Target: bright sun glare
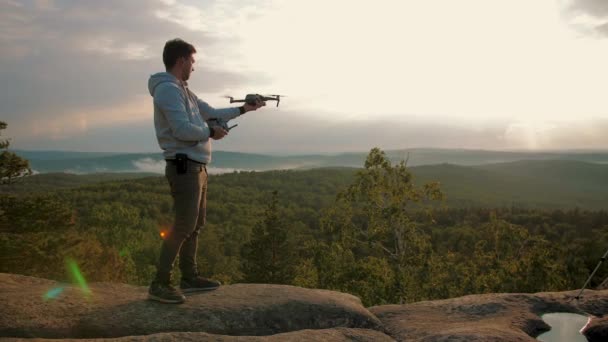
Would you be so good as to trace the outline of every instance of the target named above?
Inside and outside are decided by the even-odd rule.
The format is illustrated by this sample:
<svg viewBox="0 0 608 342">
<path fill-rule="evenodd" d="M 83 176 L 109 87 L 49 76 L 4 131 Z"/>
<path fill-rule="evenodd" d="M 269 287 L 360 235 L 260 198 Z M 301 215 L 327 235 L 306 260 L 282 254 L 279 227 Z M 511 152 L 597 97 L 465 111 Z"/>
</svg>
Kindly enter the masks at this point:
<svg viewBox="0 0 608 342">
<path fill-rule="evenodd" d="M 250 51 L 243 60 L 233 61 L 233 66 L 269 73 L 273 80 L 269 88 L 298 96 L 290 100 L 290 106 L 297 105 L 312 111 L 335 112 L 349 119 L 376 116 L 399 118 L 413 113 L 449 119 L 510 118 L 520 120 L 532 118 L 546 120 L 595 117 L 606 114 L 602 89 L 608 73 L 605 63 L 608 58 L 608 45 L 593 38 L 584 38 L 568 27 L 560 15 L 558 4 L 554 0 L 518 1 L 383 1 L 373 2 L 333 1 L 329 2 L 312 0 L 306 2 L 276 1 L 270 9 L 237 28 L 243 51 Z"/>
</svg>

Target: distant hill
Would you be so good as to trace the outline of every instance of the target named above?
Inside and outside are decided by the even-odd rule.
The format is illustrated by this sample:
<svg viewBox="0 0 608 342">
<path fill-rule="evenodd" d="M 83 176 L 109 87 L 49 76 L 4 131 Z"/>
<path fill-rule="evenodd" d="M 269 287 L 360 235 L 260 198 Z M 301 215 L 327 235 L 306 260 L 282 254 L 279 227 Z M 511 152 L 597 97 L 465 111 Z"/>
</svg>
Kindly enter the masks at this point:
<svg viewBox="0 0 608 342">
<path fill-rule="evenodd" d="M 568 208 L 577 207 L 593 209 L 608 209 L 608 165 L 566 160 L 527 160 L 522 161 L 474 166 L 463 166 L 447 164 L 412 167 L 416 182 L 440 181 L 442 190 L 447 194 L 447 203 L 452 206 L 521 206 L 543 208 Z"/>
<path fill-rule="evenodd" d="M 137 179 L 151 176 L 156 177 L 160 175 L 153 173 L 102 173 L 79 175 L 67 173 L 55 172 L 53 173 L 44 173 L 18 179 L 12 184 L 4 185 L 0 186 L 0 193 L 13 193 L 24 194 L 70 188 L 110 181 Z"/>
<path fill-rule="evenodd" d="M 596 210 L 608 208 L 608 165 L 566 160 L 526 160 L 514 162 L 471 166 L 449 164 L 423 165 L 410 168 L 416 184 L 439 180 L 442 189 L 447 196 L 446 204 L 451 207 L 487 207 L 514 206 L 552 209 L 577 207 Z M 325 193 L 332 196 L 351 182 L 357 170 L 353 168 L 333 167 L 308 170 L 231 173 L 212 177 L 212 182 L 219 186 L 251 188 L 252 192 L 279 189 L 296 202 L 311 194 Z M 16 185 L 0 187 L 0 191 L 7 192 L 27 193 L 80 186 L 103 181 L 125 180 L 150 176 L 155 180 L 163 177 L 157 174 L 143 173 L 71 175 L 53 173 L 36 175 L 22 179 Z"/>
<path fill-rule="evenodd" d="M 18 154 L 29 160 L 32 167 L 38 173 L 57 172 L 65 172 L 78 174 L 106 172 L 148 172 L 163 173 L 164 163 L 161 153 L 99 153 L 48 151 L 24 151 L 16 150 Z M 523 160 L 551 160 L 580 161 L 592 163 L 608 163 L 608 152 L 517 152 L 451 149 L 406 149 L 386 151 L 387 156 L 393 161 L 407 160 L 409 166 L 429 165 L 447 163 L 457 165 L 468 166 L 512 162 Z M 209 167 L 217 172 L 237 170 L 256 170 L 260 171 L 278 169 L 307 169 L 325 167 L 362 167 L 368 152 L 280 156 L 220 151 L 215 151 L 213 155 L 213 160 Z"/>
<path fill-rule="evenodd" d="M 13 151 L 28 159 L 41 160 L 63 160 L 101 157 L 117 155 L 125 153 L 111 152 L 89 152 L 67 151 L 44 150 L 38 151 L 17 150 Z"/>
</svg>

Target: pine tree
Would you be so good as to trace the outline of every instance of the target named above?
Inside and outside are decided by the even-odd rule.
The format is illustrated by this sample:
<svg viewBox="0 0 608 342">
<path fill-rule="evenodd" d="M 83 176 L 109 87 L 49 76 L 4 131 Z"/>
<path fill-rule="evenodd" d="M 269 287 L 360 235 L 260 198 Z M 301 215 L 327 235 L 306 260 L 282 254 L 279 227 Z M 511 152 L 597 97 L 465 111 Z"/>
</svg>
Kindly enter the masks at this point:
<svg viewBox="0 0 608 342">
<path fill-rule="evenodd" d="M 283 220 L 278 205 L 278 192 L 274 191 L 270 202 L 267 207 L 262 220 L 255 225 L 252 232 L 253 234 L 251 241 L 243 246 L 242 252 L 243 260 L 243 264 L 242 269 L 245 281 L 255 283 L 264 283 L 287 284 L 291 283 L 293 276 L 293 246 L 290 246 L 286 224 Z"/>
<path fill-rule="evenodd" d="M 430 282 L 432 263 L 437 259 L 432 257 L 432 249 L 429 236 L 423 232 L 407 210 L 415 206 L 419 207 L 427 202 L 442 199 L 443 195 L 440 190 L 438 183 L 428 183 L 419 188 L 414 185 L 405 161 L 392 165 L 382 150 L 375 148 L 370 151 L 366 160 L 364 169 L 358 172 L 354 182 L 347 190 L 338 195 L 335 203 L 325 214 L 321 222 L 322 229 L 333 237 L 332 252 L 335 256 L 327 259 L 333 263 L 339 263 L 338 267 L 317 266 L 322 270 L 336 269 L 342 274 L 321 275 L 321 279 L 331 279 L 329 284 L 322 283 L 321 286 L 358 293 L 362 296 L 364 302 L 378 300 L 368 296 L 372 287 L 379 291 L 392 294 L 392 298 L 382 297 L 382 301 L 411 301 L 424 299 L 427 295 L 422 285 Z M 370 265 L 380 265 L 391 268 L 394 276 L 382 270 L 376 270 L 385 280 L 393 282 L 393 289 L 386 289 L 387 284 L 381 284 L 359 271 L 370 267 Z M 346 287 L 347 279 L 357 286 Z M 348 259 L 355 259 L 350 264 Z"/>
<path fill-rule="evenodd" d="M 5 140 L 0 140 L 0 149 L 6 149 L 9 147 L 10 143 L 11 142 L 7 139 Z M 7 124 L 5 122 L 1 121 L 0 122 L 0 131 L 7 128 Z"/>
<path fill-rule="evenodd" d="M 29 161 L 20 157 L 14 153 L 7 150 L 10 144 L 9 138 L 5 140 L 0 140 L 0 149 L 4 150 L 0 155 L 0 184 L 10 184 L 14 178 L 30 175 L 32 174 L 29 164 Z M 0 131 L 7 128 L 7 123 L 0 121 Z"/>
</svg>

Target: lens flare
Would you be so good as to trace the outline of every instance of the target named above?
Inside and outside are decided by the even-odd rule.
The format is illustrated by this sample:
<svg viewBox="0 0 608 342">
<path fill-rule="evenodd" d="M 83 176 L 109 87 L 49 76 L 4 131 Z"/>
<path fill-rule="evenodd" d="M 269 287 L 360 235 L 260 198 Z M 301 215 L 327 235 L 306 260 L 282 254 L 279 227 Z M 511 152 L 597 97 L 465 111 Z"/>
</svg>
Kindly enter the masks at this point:
<svg viewBox="0 0 608 342">
<path fill-rule="evenodd" d="M 89 295 L 91 292 L 84 277 L 80 271 L 77 264 L 74 260 L 70 259 L 66 259 L 66 265 L 73 279 L 73 281 L 79 285 L 82 291 Z"/>
<path fill-rule="evenodd" d="M 44 300 L 46 301 L 50 299 L 55 299 L 63 292 L 64 288 L 63 286 L 58 286 L 60 287 L 56 287 L 48 291 L 43 297 Z"/>
<path fill-rule="evenodd" d="M 163 230 L 160 231 L 160 236 L 163 240 L 164 239 L 167 237 L 168 233 L 168 231 L 163 229 Z"/>
</svg>

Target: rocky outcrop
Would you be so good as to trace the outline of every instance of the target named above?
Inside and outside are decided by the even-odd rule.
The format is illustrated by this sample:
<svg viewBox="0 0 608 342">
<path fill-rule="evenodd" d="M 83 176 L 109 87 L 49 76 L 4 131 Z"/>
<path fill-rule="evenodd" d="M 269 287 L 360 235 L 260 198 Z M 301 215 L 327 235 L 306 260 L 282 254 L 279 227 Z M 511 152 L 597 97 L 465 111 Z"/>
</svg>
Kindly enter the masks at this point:
<svg viewBox="0 0 608 342">
<path fill-rule="evenodd" d="M 576 300 L 577 291 L 528 294 L 487 294 L 401 305 L 387 305 L 364 308 L 357 297 L 338 292 L 280 285 L 246 284 L 226 285 L 215 291 L 188 296 L 187 302 L 180 305 L 167 305 L 146 300 L 147 288 L 122 284 L 104 283 L 90 284 L 90 295 L 75 286 L 64 286 L 54 281 L 17 275 L 0 273 L 0 339 L 8 341 L 45 341 L 52 338 L 73 341 L 163 341 L 371 341 L 534 341 L 534 337 L 550 328 L 539 316 L 545 313 L 564 312 L 586 314 L 593 317 L 585 332 L 590 341 L 606 341 L 608 329 L 608 290 L 598 291 L 586 290 L 581 300 Z M 44 298 L 49 290 L 62 288 L 51 293 L 55 298 Z"/>
<path fill-rule="evenodd" d="M 62 285 L 52 281 L 10 274 L 0 274 L 0 297 L 3 307 L 0 317 L 0 336 L 17 337 L 74 338 L 117 337 L 172 332 L 202 332 L 221 335 L 268 335 L 308 329 L 323 329 L 340 327 L 382 330 L 380 321 L 365 308 L 357 297 L 347 294 L 323 290 L 314 290 L 282 285 L 245 284 L 224 286 L 215 291 L 190 295 L 186 303 L 179 305 L 168 305 L 146 300 L 147 288 L 114 283 L 96 283 L 90 285 L 90 296 L 77 287 L 68 286 L 54 299 L 45 300 L 42 296 L 50 290 Z"/>
<path fill-rule="evenodd" d="M 382 322 L 389 335 L 398 340 L 431 341 L 535 341 L 534 337 L 551 328 L 539 316 L 545 313 L 566 312 L 602 316 L 608 314 L 608 291 L 589 291 L 585 292 L 584 297 L 579 300 L 575 299 L 577 291 L 550 293 L 524 294 L 496 294 L 474 295 L 444 300 L 421 302 L 405 305 L 383 305 L 369 308 Z M 598 322 L 598 326 L 605 326 Z"/>
<path fill-rule="evenodd" d="M 98 339 L 63 339 L 58 341 L 64 342 L 68 341 L 73 342 L 167 342 L 294 342 L 311 341 L 344 342 L 352 341 L 365 342 L 394 342 L 395 340 L 381 332 L 365 329 L 343 328 L 332 328 L 334 329 L 304 330 L 267 336 L 234 336 L 218 335 L 199 332 L 185 332 L 163 333 L 141 336 L 132 336 L 116 338 Z M 56 342 L 59 340 L 51 339 L 45 339 L 10 338 L 1 340 L 4 342 Z"/>
<path fill-rule="evenodd" d="M 588 324 L 586 326 L 583 332 L 584 334 L 590 342 L 603 342 L 608 341 L 608 312 L 602 317 L 592 317 Z"/>
</svg>

